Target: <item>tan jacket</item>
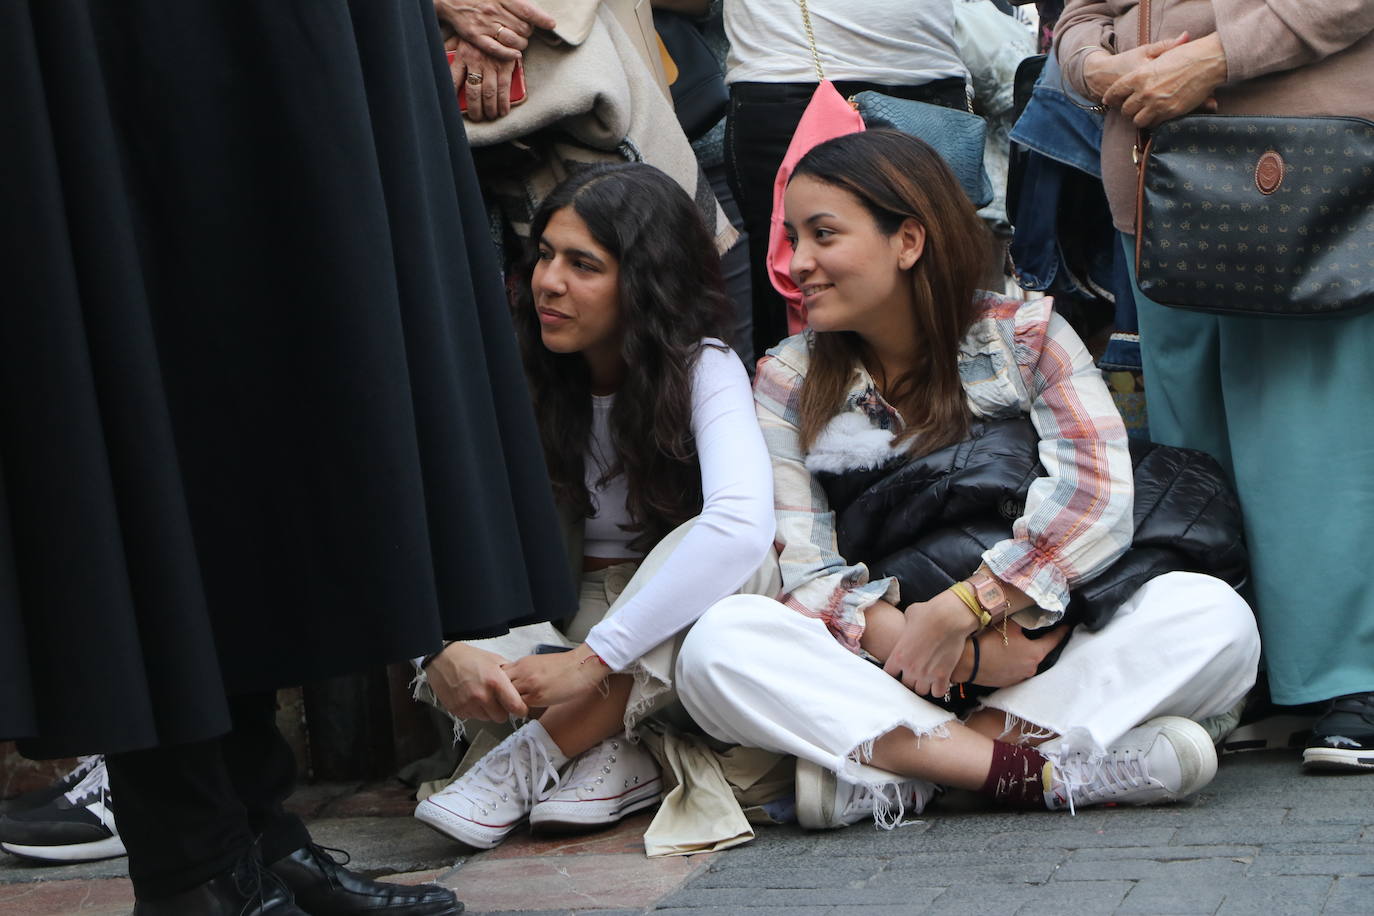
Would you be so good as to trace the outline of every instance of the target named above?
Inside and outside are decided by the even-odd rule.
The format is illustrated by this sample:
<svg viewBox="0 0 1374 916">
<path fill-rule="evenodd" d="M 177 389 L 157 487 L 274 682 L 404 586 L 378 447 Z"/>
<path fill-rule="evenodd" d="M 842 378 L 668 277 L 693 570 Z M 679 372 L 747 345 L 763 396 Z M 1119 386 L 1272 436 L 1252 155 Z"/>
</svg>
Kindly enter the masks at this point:
<svg viewBox="0 0 1374 916">
<path fill-rule="evenodd" d="M 1228 59 L 1228 81 L 1215 92 L 1220 114 L 1254 114 L 1356 116 L 1374 120 L 1374 0 L 1152 0 L 1150 40 L 1171 38 L 1186 30 L 1194 39 L 1217 32 Z M 1138 0 L 1069 0 L 1056 28 L 1055 47 L 1066 80 L 1080 93 L 1089 94 L 1082 75 L 1088 47 L 1100 47 L 1114 53 L 1137 47 Z M 1117 111 L 1108 111 L 1102 144 L 1103 179 L 1116 226 L 1125 233 L 1134 233 L 1136 171 L 1130 154 L 1136 138 L 1134 126 Z"/>
</svg>

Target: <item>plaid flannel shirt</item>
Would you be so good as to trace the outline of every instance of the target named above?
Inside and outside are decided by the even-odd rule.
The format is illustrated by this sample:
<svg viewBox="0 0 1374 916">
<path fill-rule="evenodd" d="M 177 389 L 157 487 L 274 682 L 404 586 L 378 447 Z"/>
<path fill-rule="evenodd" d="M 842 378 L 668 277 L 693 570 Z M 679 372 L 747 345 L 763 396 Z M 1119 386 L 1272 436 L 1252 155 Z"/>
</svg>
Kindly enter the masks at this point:
<svg viewBox="0 0 1374 916">
<path fill-rule="evenodd" d="M 1013 523 L 1013 536 L 987 550 L 982 557 L 992 573 L 1030 596 L 1037 605 L 1017 615 L 1018 621 L 1031 629 L 1051 625 L 1063 615 L 1071 587 L 1105 569 L 1129 547 L 1133 533 L 1133 479 L 1124 426 L 1097 368 L 1080 339 L 1045 298 L 1026 303 L 989 293 L 978 293 L 983 312 L 959 347 L 959 374 L 973 415 L 988 418 L 1028 415 L 1041 437 L 1039 451 L 1046 475 L 1031 484 L 1023 514 Z M 801 385 L 808 367 L 810 331 L 784 340 L 759 362 L 754 389 L 757 412 L 773 464 L 783 604 L 823 621 L 842 644 L 858 653 L 866 608 L 880 598 L 899 605 L 898 584 L 892 577 L 871 580 L 864 564 L 848 564 L 837 552 L 834 517 L 823 490 L 806 467 L 799 436 Z M 874 428 L 899 430 L 902 418 L 882 399 L 867 371 L 858 367 L 844 409 L 865 416 Z"/>
</svg>

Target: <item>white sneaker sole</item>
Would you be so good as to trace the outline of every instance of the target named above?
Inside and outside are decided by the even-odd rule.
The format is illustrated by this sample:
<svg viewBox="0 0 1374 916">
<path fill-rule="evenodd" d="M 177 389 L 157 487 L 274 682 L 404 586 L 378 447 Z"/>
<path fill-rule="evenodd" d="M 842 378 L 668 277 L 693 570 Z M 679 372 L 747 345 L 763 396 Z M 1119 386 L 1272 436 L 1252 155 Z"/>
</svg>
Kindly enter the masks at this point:
<svg viewBox="0 0 1374 916">
<path fill-rule="evenodd" d="M 629 815 L 659 803 L 662 797 L 660 777 L 656 777 L 611 799 L 580 800 L 546 800 L 535 805 L 529 816 L 531 831 L 544 834 L 582 832 L 615 824 Z"/>
<path fill-rule="evenodd" d="M 41 861 L 84 862 L 120 857 L 127 854 L 124 844 L 119 836 L 115 835 L 106 839 L 93 842 L 60 846 L 37 846 L 9 843 L 0 843 L 0 849 L 17 856 Z"/>
<path fill-rule="evenodd" d="M 1176 794 L 1171 793 L 1166 800 L 1175 801 L 1191 796 L 1212 782 L 1217 772 L 1218 756 L 1211 737 L 1204 728 L 1194 721 L 1185 717 L 1165 716 L 1151 720 L 1149 724 L 1165 726 L 1164 734 L 1176 750 L 1186 773 L 1190 760 L 1198 769 L 1193 779 L 1181 787 Z"/>
<path fill-rule="evenodd" d="M 833 811 L 837 782 L 836 776 L 828 770 L 810 761 L 798 758 L 795 778 L 796 812 L 798 824 L 805 829 L 813 830 L 834 829 L 845 825 L 834 822 Z"/>
<path fill-rule="evenodd" d="M 1308 747 L 1303 752 L 1303 765 L 1304 769 L 1355 772 L 1367 772 L 1374 771 L 1374 750 L 1366 749 L 1346 749 L 1323 747 Z"/>
<path fill-rule="evenodd" d="M 414 812 L 415 818 L 437 831 L 468 846 L 481 849 L 491 849 L 498 845 L 519 825 L 520 820 L 507 825 L 492 825 L 482 824 L 459 815 L 442 806 L 431 798 L 421 802 Z"/>
</svg>

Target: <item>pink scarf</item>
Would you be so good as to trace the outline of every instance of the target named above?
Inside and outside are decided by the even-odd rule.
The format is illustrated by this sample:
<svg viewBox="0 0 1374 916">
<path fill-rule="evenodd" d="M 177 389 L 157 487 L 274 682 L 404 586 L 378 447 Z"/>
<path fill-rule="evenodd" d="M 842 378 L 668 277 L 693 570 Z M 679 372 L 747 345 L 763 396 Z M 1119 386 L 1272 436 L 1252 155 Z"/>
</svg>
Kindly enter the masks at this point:
<svg viewBox="0 0 1374 916">
<path fill-rule="evenodd" d="M 806 321 L 800 290 L 791 279 L 789 268 L 792 252 L 784 231 L 784 193 L 793 169 L 803 156 L 818 144 L 837 137 L 864 130 L 864 124 L 858 112 L 840 94 L 828 79 L 819 84 L 796 129 L 775 180 L 768 250 L 769 274 L 773 285 L 787 302 L 788 334 L 797 334 L 804 328 Z"/>
</svg>

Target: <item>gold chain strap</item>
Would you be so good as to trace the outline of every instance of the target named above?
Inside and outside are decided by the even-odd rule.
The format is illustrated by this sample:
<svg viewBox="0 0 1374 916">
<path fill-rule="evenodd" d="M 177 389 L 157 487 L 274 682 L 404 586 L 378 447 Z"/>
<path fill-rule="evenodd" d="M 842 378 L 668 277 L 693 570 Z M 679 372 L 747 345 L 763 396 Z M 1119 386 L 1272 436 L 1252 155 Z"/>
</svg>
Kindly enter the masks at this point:
<svg viewBox="0 0 1374 916">
<path fill-rule="evenodd" d="M 807 0 L 798 0 L 801 11 L 804 29 L 812 55 L 815 69 L 819 82 L 826 81 L 818 51 L 808 7 Z"/>
</svg>

